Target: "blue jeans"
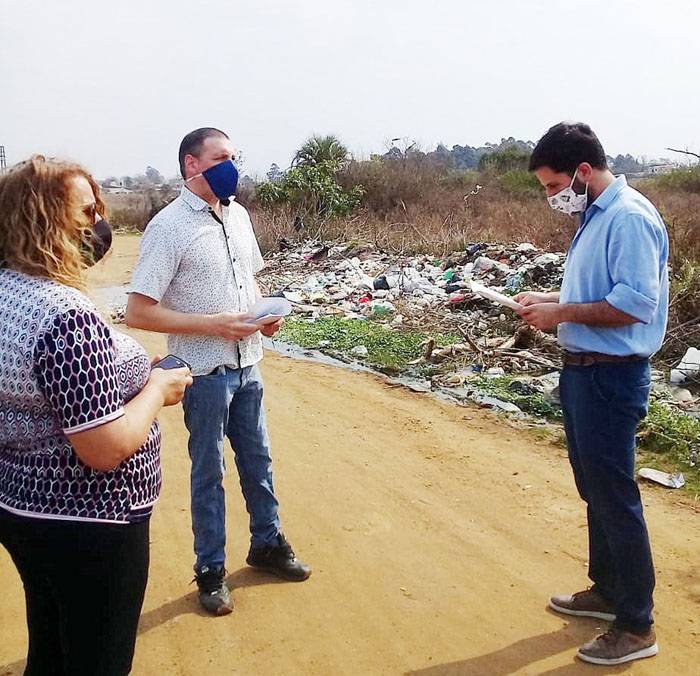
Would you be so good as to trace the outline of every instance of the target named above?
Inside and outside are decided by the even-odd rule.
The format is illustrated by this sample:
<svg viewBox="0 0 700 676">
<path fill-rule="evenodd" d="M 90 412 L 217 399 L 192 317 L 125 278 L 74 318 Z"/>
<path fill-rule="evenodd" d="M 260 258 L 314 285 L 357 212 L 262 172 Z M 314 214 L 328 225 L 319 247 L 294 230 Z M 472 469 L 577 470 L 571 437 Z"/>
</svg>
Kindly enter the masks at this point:
<svg viewBox="0 0 700 676">
<path fill-rule="evenodd" d="M 638 487 L 635 478 L 635 442 L 638 423 L 646 416 L 650 386 L 650 368 L 647 360 L 642 361 L 565 367 L 561 375 L 560 390 L 570 461 L 578 491 L 587 505 L 589 545 L 589 576 L 598 592 L 614 605 L 617 617 L 616 626 L 630 631 L 643 632 L 652 625 L 653 592 L 655 579 L 651 550 Z"/>
<path fill-rule="evenodd" d="M 233 448 L 241 487 L 250 519 L 251 545 L 262 546 L 274 543 L 280 528 L 277 499 L 274 493 L 269 442 L 263 405 L 263 384 L 258 366 L 235 369 L 221 366 L 209 375 L 195 377 L 193 383 L 186 391 L 183 400 L 185 423 L 190 435 L 188 448 L 191 460 L 191 511 L 196 559 L 195 571 L 207 567 L 217 570 L 224 567 L 226 537 L 223 477 L 225 472 L 224 439 L 227 436 Z"/>
</svg>

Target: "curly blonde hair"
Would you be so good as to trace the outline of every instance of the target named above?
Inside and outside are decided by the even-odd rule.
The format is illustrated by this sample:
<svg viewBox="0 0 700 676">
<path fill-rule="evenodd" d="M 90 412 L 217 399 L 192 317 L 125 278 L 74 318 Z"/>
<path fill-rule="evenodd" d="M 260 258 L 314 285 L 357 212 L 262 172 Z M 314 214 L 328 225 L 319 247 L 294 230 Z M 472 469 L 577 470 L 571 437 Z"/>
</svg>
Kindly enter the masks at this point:
<svg viewBox="0 0 700 676">
<path fill-rule="evenodd" d="M 85 290 L 85 272 L 88 266 L 85 255 L 86 250 L 91 253 L 92 224 L 88 218 L 76 219 L 81 207 L 76 202 L 77 196 L 71 185 L 71 180 L 76 177 L 84 177 L 92 187 L 98 214 L 105 214 L 105 208 L 98 185 L 89 173 L 80 165 L 34 154 L 30 159 L 17 164 L 0 176 L 0 265 L 31 275 L 45 277 L 81 290 Z"/>
</svg>

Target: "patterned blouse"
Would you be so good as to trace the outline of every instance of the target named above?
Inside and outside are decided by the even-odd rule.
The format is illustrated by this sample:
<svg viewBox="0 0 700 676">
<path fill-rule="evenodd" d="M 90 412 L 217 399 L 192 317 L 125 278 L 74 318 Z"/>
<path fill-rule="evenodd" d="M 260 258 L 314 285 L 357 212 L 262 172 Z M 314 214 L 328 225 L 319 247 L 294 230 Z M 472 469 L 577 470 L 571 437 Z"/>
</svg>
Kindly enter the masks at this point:
<svg viewBox="0 0 700 676">
<path fill-rule="evenodd" d="M 157 422 L 152 425 L 146 442 L 137 452 L 113 470 L 105 472 L 90 469 L 80 461 L 66 435 L 91 429 L 124 416 L 123 406 L 143 388 L 150 374 L 150 362 L 145 352 L 137 342 L 107 325 L 89 300 L 79 291 L 52 281 L 3 268 L 0 272 L 0 508 L 21 516 L 97 522 L 127 523 L 147 518 L 161 490 L 160 434 Z"/>
</svg>

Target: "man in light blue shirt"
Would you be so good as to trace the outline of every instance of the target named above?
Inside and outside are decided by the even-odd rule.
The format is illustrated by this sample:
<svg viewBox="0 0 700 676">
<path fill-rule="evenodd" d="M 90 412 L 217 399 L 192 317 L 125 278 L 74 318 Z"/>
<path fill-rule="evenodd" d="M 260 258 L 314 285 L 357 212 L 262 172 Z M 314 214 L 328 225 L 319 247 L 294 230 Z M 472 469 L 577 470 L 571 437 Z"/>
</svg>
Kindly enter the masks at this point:
<svg viewBox="0 0 700 676">
<path fill-rule="evenodd" d="M 668 309 L 668 239 L 664 223 L 654 206 L 639 192 L 628 186 L 624 175 L 613 180 L 585 211 L 580 227 L 570 248 L 559 300 L 559 304 L 581 304 L 603 299 L 612 307 L 637 320 L 636 322 L 612 327 L 565 321 L 558 326 L 558 340 L 566 350 L 573 352 L 590 351 L 619 356 L 651 356 L 661 347 L 666 328 Z"/>
<path fill-rule="evenodd" d="M 613 621 L 609 631 L 581 647 L 577 654 L 582 660 L 596 664 L 612 665 L 652 656 L 658 652 L 652 614 L 655 578 L 650 545 L 639 492 L 635 479 L 635 440 L 638 423 L 647 413 L 650 378 L 649 358 L 660 348 L 666 328 L 668 309 L 668 234 L 659 213 L 647 199 L 609 171 L 604 150 L 591 128 L 584 124 L 561 123 L 551 128 L 539 141 L 530 158 L 530 168 L 542 184 L 552 208 L 571 215 L 581 214 L 581 222 L 570 249 L 560 293 L 524 293 L 515 297 L 524 307 L 520 314 L 530 325 L 543 330 L 558 328 L 558 339 L 565 351 L 560 391 L 570 461 L 579 493 L 587 505 L 589 541 L 589 576 L 594 586 L 584 592 L 551 597 L 550 608 L 567 615 L 586 616 Z"/>
</svg>

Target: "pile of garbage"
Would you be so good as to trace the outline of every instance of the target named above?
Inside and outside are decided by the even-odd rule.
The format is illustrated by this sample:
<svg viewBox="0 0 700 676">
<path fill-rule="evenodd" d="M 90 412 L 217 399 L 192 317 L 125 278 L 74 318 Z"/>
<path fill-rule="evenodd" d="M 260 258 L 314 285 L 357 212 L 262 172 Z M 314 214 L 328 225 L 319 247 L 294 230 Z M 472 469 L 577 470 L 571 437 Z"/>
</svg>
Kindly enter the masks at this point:
<svg viewBox="0 0 700 676">
<path fill-rule="evenodd" d="M 392 255 L 367 244 L 326 244 L 313 240 L 292 245 L 282 239 L 279 252 L 266 255 L 267 266 L 258 276 L 268 295 L 283 296 L 291 302 L 296 316 L 312 323 L 327 316 L 361 320 L 372 319 L 393 330 L 416 330 L 430 336 L 457 336 L 447 344 L 426 338 L 420 357 L 411 363 L 406 375 L 429 379 L 413 385 L 424 390 L 448 390 L 456 396 L 474 399 L 483 396 L 471 388 L 474 378 L 498 378 L 507 375 L 514 379 L 509 386 L 515 395 L 539 394 L 556 405 L 560 351 L 554 335 L 536 331 L 524 324 L 516 313 L 471 291 L 471 280 L 510 296 L 526 290 L 545 292 L 560 289 L 566 254 L 542 251 L 530 243 L 473 243 L 440 259 L 430 255 Z M 700 351 L 691 347 L 676 368 L 671 370 L 669 383 L 662 372 L 654 371 L 653 388 L 656 398 L 700 417 L 700 399 L 691 385 L 700 380 Z M 517 407 L 484 394 L 484 404 L 515 412 Z M 364 362 L 368 348 L 358 343 L 346 357 Z M 112 320 L 120 324 L 124 319 L 124 306 L 112 304 Z"/>
<path fill-rule="evenodd" d="M 281 251 L 271 255 L 260 277 L 268 292 L 286 297 L 293 305 L 295 312 L 311 321 L 324 317 L 340 316 L 350 319 L 375 319 L 395 328 L 406 327 L 434 333 L 460 335 L 460 342 L 439 348 L 429 342 L 425 347 L 424 362 L 438 363 L 467 354 L 485 368 L 500 368 L 508 372 L 556 368 L 558 348 L 553 337 L 530 330 L 514 312 L 473 292 L 470 283 L 472 279 L 510 296 L 524 290 L 547 291 L 560 288 L 565 258 L 563 253 L 543 252 L 530 243 L 510 244 L 474 243 L 441 259 L 428 255 L 394 257 L 367 245 L 328 245 L 315 242 L 307 242 L 295 247 L 283 246 Z"/>
<path fill-rule="evenodd" d="M 477 279 L 512 296 L 522 290 L 549 290 L 560 286 L 563 273 L 564 254 L 542 252 L 530 243 L 510 245 L 475 243 L 442 259 L 427 255 L 394 258 L 367 245 L 320 245 L 315 242 L 307 242 L 294 249 L 286 249 L 270 256 L 264 273 L 270 286 L 298 305 L 318 306 L 316 313 L 344 314 L 349 317 L 388 314 L 394 311 L 393 302 L 399 299 L 407 300 L 411 309 L 419 313 L 423 309 L 448 303 L 458 309 L 464 309 L 480 299 L 470 292 L 469 279 Z"/>
<path fill-rule="evenodd" d="M 267 265 L 260 277 L 269 294 L 286 297 L 292 304 L 296 315 L 310 322 L 326 317 L 343 317 L 349 319 L 373 319 L 393 329 L 414 329 L 430 335 L 456 335 L 460 340 L 438 346 L 434 339 L 426 339 L 422 355 L 410 366 L 445 366 L 431 371 L 429 389 L 450 388 L 453 392 L 470 391 L 470 383 L 475 376 L 496 378 L 507 375 L 515 377 L 514 388 L 556 399 L 561 353 L 554 335 L 536 331 L 525 325 L 515 312 L 472 291 L 471 280 L 507 295 L 514 295 L 525 290 L 545 292 L 561 288 L 566 254 L 542 251 L 530 243 L 471 243 L 462 250 L 441 258 L 430 255 L 392 255 L 365 244 L 329 244 L 313 241 L 292 245 L 283 240 L 279 251 L 267 256 Z M 697 397 L 680 384 L 684 379 L 697 377 L 699 352 L 691 350 L 678 368 L 672 371 L 670 384 L 658 370 L 654 378 L 655 396 L 692 412 L 700 411 Z M 349 356 L 362 360 L 367 352 L 364 345 L 356 345 Z"/>
</svg>

